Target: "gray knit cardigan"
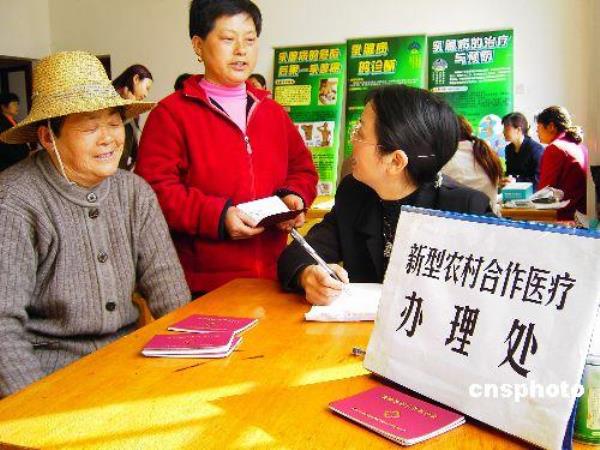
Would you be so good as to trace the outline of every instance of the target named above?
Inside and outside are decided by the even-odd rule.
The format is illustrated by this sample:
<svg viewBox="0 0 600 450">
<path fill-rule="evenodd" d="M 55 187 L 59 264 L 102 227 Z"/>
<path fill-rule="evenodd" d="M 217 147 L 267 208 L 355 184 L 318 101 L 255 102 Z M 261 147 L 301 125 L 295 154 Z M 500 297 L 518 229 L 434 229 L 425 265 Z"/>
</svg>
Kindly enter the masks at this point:
<svg viewBox="0 0 600 450">
<path fill-rule="evenodd" d="M 10 394 L 133 330 L 139 313 L 132 301 L 132 294 L 136 286 L 147 300 L 153 315 L 160 316 L 185 304 L 191 297 L 165 221 L 153 191 L 139 176 L 122 170 L 90 189 L 69 185 L 54 167 L 46 151 L 41 151 L 0 174 L 0 397 Z"/>
</svg>

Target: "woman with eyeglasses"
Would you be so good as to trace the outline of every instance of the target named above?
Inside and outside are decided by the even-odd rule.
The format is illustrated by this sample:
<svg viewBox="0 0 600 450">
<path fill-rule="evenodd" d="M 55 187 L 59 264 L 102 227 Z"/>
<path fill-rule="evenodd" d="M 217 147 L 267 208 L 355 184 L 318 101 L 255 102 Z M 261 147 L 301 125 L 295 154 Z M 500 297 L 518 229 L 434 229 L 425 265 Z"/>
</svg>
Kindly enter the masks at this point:
<svg viewBox="0 0 600 450">
<path fill-rule="evenodd" d="M 401 85 L 390 85 L 370 91 L 360 122 L 352 134 L 352 174 L 343 179 L 337 190 L 334 207 L 321 222 L 312 228 L 306 238 L 342 281 L 335 280 L 314 262 L 304 249 L 294 242 L 284 250 L 278 262 L 278 276 L 284 289 L 304 291 L 308 302 L 317 305 L 328 304 L 342 292 L 343 284 L 349 282 L 382 282 L 390 257 L 401 206 L 406 205 L 465 213 L 480 214 L 491 213 L 488 197 L 483 193 L 463 186 L 448 178 L 443 177 L 438 173 L 456 151 L 460 134 L 457 117 L 448 104 L 428 91 Z"/>
</svg>

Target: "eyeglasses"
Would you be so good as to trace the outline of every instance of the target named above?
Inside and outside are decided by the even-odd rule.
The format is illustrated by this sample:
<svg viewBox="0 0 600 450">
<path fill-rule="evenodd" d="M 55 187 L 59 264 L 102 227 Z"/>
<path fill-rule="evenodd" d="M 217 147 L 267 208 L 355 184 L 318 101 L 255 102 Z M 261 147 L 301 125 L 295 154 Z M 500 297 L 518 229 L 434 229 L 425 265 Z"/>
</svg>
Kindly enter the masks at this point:
<svg viewBox="0 0 600 450">
<path fill-rule="evenodd" d="M 350 133 L 350 141 L 352 142 L 361 143 L 359 144 L 374 146 L 382 150 L 385 148 L 379 144 L 371 143 L 365 141 L 359 138 L 358 135 L 359 132 L 362 127 L 362 123 L 361 122 L 357 122 L 353 127 Z"/>
<path fill-rule="evenodd" d="M 360 143 L 364 145 L 369 145 L 377 147 L 381 150 L 385 150 L 385 147 L 379 144 L 370 143 L 362 140 L 357 136 L 362 126 L 362 122 L 357 122 L 352 129 L 350 133 L 350 141 Z M 425 155 L 416 155 L 416 158 L 424 158 L 435 157 L 435 154 L 429 154 Z"/>
</svg>

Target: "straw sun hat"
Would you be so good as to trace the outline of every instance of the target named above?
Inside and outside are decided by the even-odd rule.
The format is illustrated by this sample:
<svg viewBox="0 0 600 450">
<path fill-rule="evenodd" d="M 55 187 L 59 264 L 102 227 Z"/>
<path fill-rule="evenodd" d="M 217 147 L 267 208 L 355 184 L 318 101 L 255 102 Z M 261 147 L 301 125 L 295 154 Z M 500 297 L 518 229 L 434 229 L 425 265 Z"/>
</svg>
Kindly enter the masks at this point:
<svg viewBox="0 0 600 450">
<path fill-rule="evenodd" d="M 12 128 L 0 134 L 0 140 L 13 144 L 32 142 L 37 141 L 37 128 L 40 122 L 50 119 L 76 113 L 91 112 L 114 107 L 123 107 L 125 118 L 131 118 L 149 110 L 154 106 L 154 102 L 142 102 L 123 99 L 116 91 L 112 85 L 100 61 L 92 54 L 81 51 L 69 51 L 53 54 L 39 61 L 33 72 L 33 90 L 31 111 L 25 119 Z"/>
</svg>

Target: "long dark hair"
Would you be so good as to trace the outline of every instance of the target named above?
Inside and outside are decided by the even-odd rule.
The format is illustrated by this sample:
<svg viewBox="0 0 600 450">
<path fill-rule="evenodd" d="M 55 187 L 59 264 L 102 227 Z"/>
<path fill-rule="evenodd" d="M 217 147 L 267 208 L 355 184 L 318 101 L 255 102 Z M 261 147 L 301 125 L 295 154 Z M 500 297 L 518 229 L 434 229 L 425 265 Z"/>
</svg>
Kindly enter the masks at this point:
<svg viewBox="0 0 600 450">
<path fill-rule="evenodd" d="M 389 85 L 376 88 L 367 94 L 366 103 L 371 102 L 376 114 L 375 129 L 380 150 L 384 153 L 391 153 L 400 148 L 408 157 L 407 170 L 413 181 L 419 184 L 435 180 L 437 174 L 456 152 L 459 135 L 459 128 L 457 118 L 453 110 L 444 100 L 427 90 L 400 85 Z"/>
<path fill-rule="evenodd" d="M 460 140 L 467 140 L 473 143 L 473 152 L 475 160 L 477 163 L 484 171 L 494 185 L 498 185 L 500 179 L 502 175 L 502 166 L 499 157 L 486 141 L 474 135 L 472 126 L 464 116 L 459 116 L 460 134 Z"/>
<path fill-rule="evenodd" d="M 197 35 L 203 39 L 213 30 L 216 20 L 223 16 L 228 17 L 243 13 L 248 14 L 253 20 L 255 27 L 257 36 L 260 36 L 262 25 L 262 16 L 258 7 L 250 0 L 194 0 L 190 3 L 189 20 L 189 33 L 190 39 Z"/>
<path fill-rule="evenodd" d="M 113 87 L 117 90 L 123 89 L 124 87 L 128 88 L 130 92 L 134 93 L 134 77 L 136 74 L 141 82 L 144 79 L 149 79 L 153 80 L 151 72 L 144 66 L 140 64 L 136 64 L 131 66 L 126 69 L 117 77 L 112 81 Z"/>
<path fill-rule="evenodd" d="M 578 144 L 583 141 L 583 131 L 581 127 L 573 125 L 571 117 L 567 109 L 561 106 L 555 105 L 545 108 L 540 114 L 535 117 L 536 122 L 546 126 L 552 123 L 560 133 L 565 132 L 568 139 Z"/>
</svg>

